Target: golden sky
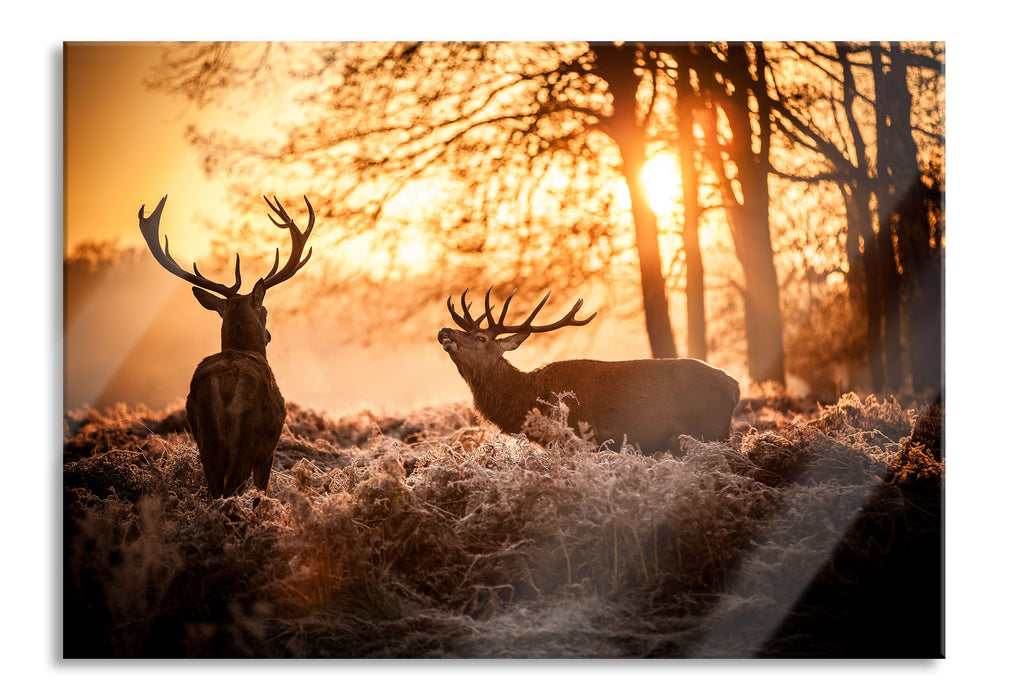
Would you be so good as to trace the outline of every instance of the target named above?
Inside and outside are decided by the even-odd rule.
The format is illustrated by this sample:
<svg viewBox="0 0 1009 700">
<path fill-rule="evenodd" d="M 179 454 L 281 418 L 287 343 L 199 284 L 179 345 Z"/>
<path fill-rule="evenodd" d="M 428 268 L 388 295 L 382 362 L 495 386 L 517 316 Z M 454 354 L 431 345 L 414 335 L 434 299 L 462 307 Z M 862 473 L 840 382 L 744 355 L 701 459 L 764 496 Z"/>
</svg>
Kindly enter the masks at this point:
<svg viewBox="0 0 1009 700">
<path fill-rule="evenodd" d="M 202 116 L 182 100 L 148 90 L 142 82 L 159 59 L 162 47 L 155 43 L 69 43 L 64 46 L 64 83 L 65 251 L 87 239 L 116 239 L 128 244 L 142 245 L 136 212 L 143 203 L 149 212 L 166 193 L 169 197 L 162 224 L 162 234 L 169 236 L 173 252 L 183 265 L 207 252 L 207 242 L 197 218 L 201 216 L 222 220 L 228 211 L 220 208 L 224 190 L 220 183 L 208 181 L 197 166 L 195 154 L 183 138 L 186 126 Z"/>
<path fill-rule="evenodd" d="M 172 254 L 185 269 L 209 251 L 206 218 L 221 226 L 232 218 L 222 182 L 208 180 L 198 168 L 196 154 L 183 137 L 187 126 L 196 122 L 203 130 L 228 117 L 220 110 L 196 110 L 182 100 L 146 89 L 143 82 L 160 58 L 162 46 L 149 43 L 64 43 L 64 254 L 86 240 L 116 240 L 125 245 L 143 246 L 136 213 L 142 204 L 149 213 L 166 193 L 168 198 L 160 228 L 162 242 L 167 235 Z M 151 257 L 142 254 L 139 269 L 104 281 L 73 315 L 64 318 L 63 352 L 65 408 L 142 402 L 159 409 L 168 402 L 185 396 L 192 371 L 201 358 L 219 350 L 220 318 L 197 305 L 189 286 L 161 269 Z M 344 329 L 306 327 L 306 320 L 271 314 L 270 362 L 287 398 L 307 406 L 341 413 L 367 406 L 399 407 L 468 399 L 468 391 L 432 333 L 409 347 L 365 350 L 340 346 Z M 290 211 L 301 222 L 305 214 L 300 201 Z M 242 267 L 248 279 L 255 279 L 255 270 Z M 265 206 L 261 227 L 270 228 Z"/>
</svg>

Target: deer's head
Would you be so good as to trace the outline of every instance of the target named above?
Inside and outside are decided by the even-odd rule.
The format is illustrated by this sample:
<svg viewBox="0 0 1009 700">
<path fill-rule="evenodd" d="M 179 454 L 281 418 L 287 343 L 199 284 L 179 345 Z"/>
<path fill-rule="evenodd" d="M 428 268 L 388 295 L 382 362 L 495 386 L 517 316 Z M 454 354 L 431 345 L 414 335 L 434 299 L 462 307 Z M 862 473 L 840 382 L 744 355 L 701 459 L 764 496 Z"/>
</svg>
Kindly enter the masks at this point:
<svg viewBox="0 0 1009 700">
<path fill-rule="evenodd" d="M 591 321 L 596 314 L 578 321 L 574 318 L 584 302 L 580 298 L 563 318 L 553 323 L 537 326 L 531 323 L 550 297 L 549 290 L 525 321 L 517 325 L 506 325 L 505 318 L 510 303 L 516 292 L 512 293 L 506 300 L 497 319 L 493 316 L 493 307 L 490 302 L 491 286 L 485 296 L 485 312 L 475 319 L 470 312 L 471 302 L 466 301 L 466 289 L 461 296 L 462 314 L 457 313 L 450 296 L 448 300 L 448 310 L 460 330 L 443 327 L 438 334 L 438 340 L 466 378 L 486 372 L 500 361 L 505 352 L 516 349 L 533 333 L 542 333 L 568 326 L 582 326 Z M 486 320 L 486 327 L 480 326 Z"/>
<path fill-rule="evenodd" d="M 311 257 L 312 249 L 302 258 L 302 252 L 315 223 L 315 214 L 310 202 L 305 198 L 310 220 L 304 232 L 299 229 L 275 197 L 273 202 L 265 198 L 272 211 L 279 217 L 279 221 L 268 215 L 275 225 L 289 230 L 292 241 L 292 253 L 283 268 L 279 269 L 279 248 L 271 272 L 257 281 L 252 291 L 247 294 L 239 294 L 241 284 L 240 257 L 236 253 L 235 283 L 229 287 L 208 279 L 201 274 L 194 262 L 193 273 L 186 272 L 170 255 L 167 236 L 163 250 L 160 245 L 159 234 L 160 218 L 168 195 L 161 200 L 150 216 L 145 218 L 143 205 L 139 212 L 139 225 L 145 240 L 155 259 L 169 272 L 193 284 L 193 292 L 200 304 L 206 308 L 217 312 L 222 317 L 222 349 L 251 351 L 264 354 L 271 337 L 266 327 L 267 311 L 263 304 L 267 289 L 291 278 Z"/>
</svg>

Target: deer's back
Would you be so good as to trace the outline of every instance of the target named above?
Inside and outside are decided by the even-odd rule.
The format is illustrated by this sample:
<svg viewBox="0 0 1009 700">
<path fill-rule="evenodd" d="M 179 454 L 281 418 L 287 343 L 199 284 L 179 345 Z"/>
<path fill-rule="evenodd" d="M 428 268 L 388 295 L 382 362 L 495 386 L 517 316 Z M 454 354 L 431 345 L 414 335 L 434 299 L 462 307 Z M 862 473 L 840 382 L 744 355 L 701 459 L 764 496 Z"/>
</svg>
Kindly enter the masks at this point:
<svg viewBox="0 0 1009 700">
<path fill-rule="evenodd" d="M 191 387 L 213 386 L 222 396 L 227 396 L 229 400 L 245 401 L 262 400 L 268 397 L 274 399 L 279 397 L 280 393 L 271 369 L 264 356 L 252 352 L 229 350 L 204 358 L 196 368 L 191 383 Z"/>
<path fill-rule="evenodd" d="M 203 359 L 194 373 L 187 402 L 187 417 L 201 454 L 209 479 L 219 479 L 226 492 L 228 485 L 236 487 L 255 470 L 268 474 L 286 415 L 284 400 L 265 357 L 255 353 L 236 351 L 226 351 Z"/>
<path fill-rule="evenodd" d="M 726 439 L 730 432 L 732 414 L 739 397 L 738 382 L 721 370 L 698 360 L 688 359 L 645 359 L 613 362 L 590 360 L 574 360 L 552 363 L 534 372 L 541 397 L 552 401 L 551 392 L 568 391 L 574 393 L 577 401 L 568 401 L 570 420 L 589 422 L 598 441 L 614 440 L 618 449 L 625 435 L 630 442 L 638 444 L 644 451 L 666 450 L 679 433 L 710 440 Z"/>
<path fill-rule="evenodd" d="M 193 409 L 201 414 L 210 409 L 217 418 L 244 422 L 275 429 L 278 435 L 286 415 L 284 401 L 271 370 L 265 358 L 255 353 L 236 351 L 227 351 L 205 358 L 198 366 L 193 375 L 187 407 L 191 422 L 194 417 Z"/>
</svg>

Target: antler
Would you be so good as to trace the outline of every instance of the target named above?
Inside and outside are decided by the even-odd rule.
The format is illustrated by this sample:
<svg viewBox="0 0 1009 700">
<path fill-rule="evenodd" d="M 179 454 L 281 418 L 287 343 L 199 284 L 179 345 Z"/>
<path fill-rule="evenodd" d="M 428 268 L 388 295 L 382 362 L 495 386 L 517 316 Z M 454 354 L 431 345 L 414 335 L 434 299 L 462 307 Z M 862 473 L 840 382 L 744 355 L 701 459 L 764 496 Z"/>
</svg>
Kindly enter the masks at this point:
<svg viewBox="0 0 1009 700">
<path fill-rule="evenodd" d="M 584 326 L 595 317 L 596 313 L 584 319 L 579 320 L 574 318 L 582 306 L 583 300 L 579 298 L 568 313 L 561 320 L 545 325 L 533 326 L 532 322 L 550 297 L 550 290 L 524 321 L 517 325 L 506 325 L 504 321 L 509 305 L 517 290 L 513 291 L 505 301 L 497 320 L 492 315 L 493 307 L 490 302 L 491 285 L 485 296 L 485 313 L 474 320 L 469 310 L 471 303 L 466 303 L 465 296 L 468 288 L 462 293 L 463 316 L 457 314 L 449 296 L 448 304 L 449 311 L 457 325 L 465 331 L 477 330 L 485 317 L 488 321 L 487 329 L 496 337 L 503 334 L 547 332 L 568 326 Z"/>
<path fill-rule="evenodd" d="M 292 243 L 292 252 L 284 267 L 278 273 L 279 259 L 279 247 L 276 251 L 275 262 L 271 271 L 263 280 L 267 289 L 289 279 L 309 261 L 313 250 L 310 248 L 307 255 L 301 260 L 302 252 L 315 223 L 315 213 L 307 197 L 304 197 L 309 213 L 309 220 L 306 230 L 302 232 L 283 208 L 275 195 L 273 203 L 264 196 L 267 203 L 282 221 L 278 221 L 268 214 L 271 221 L 279 228 L 287 228 L 290 232 Z"/>
<path fill-rule="evenodd" d="M 138 214 L 140 230 L 154 258 L 169 272 L 200 288 L 219 294 L 227 299 L 236 296 L 241 285 L 240 258 L 236 253 L 235 280 L 234 285 L 230 287 L 211 281 L 198 272 L 197 264 L 192 264 L 195 274 L 187 272 L 170 256 L 168 240 L 166 235 L 164 249 L 160 248 L 159 228 L 162 211 L 167 199 L 166 194 L 149 217 L 144 218 L 144 205 L 141 206 Z"/>
<path fill-rule="evenodd" d="M 466 331 L 470 331 L 478 329 L 482 321 L 487 315 L 486 313 L 480 316 L 476 319 L 473 319 L 469 311 L 472 302 L 466 302 L 466 294 L 469 288 L 466 288 L 461 296 L 461 301 L 463 312 L 463 317 L 456 312 L 450 295 L 447 303 L 450 314 L 457 325 L 462 329 Z"/>
</svg>

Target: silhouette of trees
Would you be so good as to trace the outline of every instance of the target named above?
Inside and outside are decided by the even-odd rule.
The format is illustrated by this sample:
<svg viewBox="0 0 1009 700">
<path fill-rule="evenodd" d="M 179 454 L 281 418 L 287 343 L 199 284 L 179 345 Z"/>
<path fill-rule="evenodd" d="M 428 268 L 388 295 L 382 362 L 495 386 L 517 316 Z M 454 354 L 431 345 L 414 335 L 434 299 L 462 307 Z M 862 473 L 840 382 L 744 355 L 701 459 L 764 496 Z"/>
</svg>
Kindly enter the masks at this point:
<svg viewBox="0 0 1009 700">
<path fill-rule="evenodd" d="M 237 93 L 265 96 L 277 103 L 287 130 L 280 141 L 266 142 L 232 133 L 190 131 L 190 136 L 208 171 L 262 186 L 296 180 L 334 225 L 333 238 L 370 241 L 372 260 L 386 259 L 389 269 L 418 255 L 410 232 L 423 231 L 422 248 L 432 259 L 433 292 L 442 295 L 447 284 L 492 282 L 526 288 L 580 289 L 589 281 L 615 282 L 615 271 L 632 250 L 638 267 L 647 334 L 655 357 L 676 356 L 667 295 L 669 289 L 668 244 L 678 245 L 685 275 L 688 355 L 706 357 L 705 267 L 699 233 L 701 217 L 714 206 L 723 209 L 741 276 L 733 282 L 742 301 L 749 372 L 756 381 L 785 381 L 784 332 L 781 271 L 782 235 L 782 191 L 801 184 L 810 198 L 831 191 L 839 228 L 805 231 L 807 241 L 842 249 L 849 300 L 865 323 L 874 390 L 941 387 L 944 148 L 942 103 L 944 50 L 941 44 L 787 43 L 594 44 L 524 43 L 190 44 L 172 49 L 151 84 L 205 106 Z M 683 190 L 682 229 L 662 232 L 645 190 L 643 166 L 660 149 L 678 154 Z M 627 182 L 630 217 L 614 184 Z"/>
<path fill-rule="evenodd" d="M 709 112 L 711 106 L 700 94 L 696 86 L 698 79 L 697 67 L 691 65 L 689 48 L 683 45 L 670 45 L 665 47 L 676 66 L 676 103 L 675 107 L 676 147 L 679 158 L 682 188 L 683 216 L 682 235 L 686 278 L 688 356 L 703 359 L 707 358 L 707 336 L 706 307 L 704 297 L 704 265 L 701 250 L 699 231 L 701 211 L 700 194 L 700 173 L 703 163 L 703 144 L 699 143 L 694 133 L 697 122 L 694 111 Z"/>
<path fill-rule="evenodd" d="M 647 124 L 658 93 L 658 65 L 656 54 L 641 46 L 621 44 L 592 45 L 594 60 L 586 65 L 583 78 L 596 73 L 605 81 L 610 97 L 611 112 L 597 115 L 597 121 L 618 146 L 621 158 L 621 169 L 629 191 L 636 236 L 647 330 L 654 357 L 676 357 L 676 350 L 669 321 L 664 277 L 660 256 L 656 216 L 649 202 L 643 175 L 646 158 Z M 639 91 L 645 75 L 650 77 L 651 96 L 649 107 L 641 119 L 638 115 Z"/>
<path fill-rule="evenodd" d="M 769 218 L 769 188 L 771 135 L 771 115 L 767 81 L 768 63 L 762 43 L 714 43 L 692 46 L 677 52 L 682 65 L 692 67 L 697 77 L 700 92 L 709 99 L 712 111 L 707 122 L 707 157 L 717 175 L 718 187 L 744 278 L 739 288 L 744 304 L 748 365 L 754 381 L 785 383 L 783 329 Z M 716 124 L 721 116 L 727 128 L 720 130 Z"/>
<path fill-rule="evenodd" d="M 777 81 L 780 92 L 771 103 L 782 133 L 820 167 L 814 172 L 778 172 L 785 177 L 809 181 L 823 180 L 837 187 L 843 199 L 846 223 L 847 283 L 851 303 L 865 318 L 868 341 L 868 359 L 874 391 L 899 390 L 909 381 L 914 391 L 942 390 L 944 224 L 944 117 L 942 109 L 944 50 L 942 45 L 919 45 L 839 42 L 832 44 L 794 44 L 785 48 L 794 60 L 814 68 L 820 79 L 814 82 Z"/>
<path fill-rule="evenodd" d="M 241 175 L 253 162 L 305 171 L 338 216 L 349 237 L 380 228 L 379 245 L 393 251 L 402 238 L 394 223 L 404 215 L 398 202 L 424 196 L 421 178 L 438 179 L 441 192 L 454 206 L 409 211 L 410 224 L 427 226 L 430 244 L 438 248 L 442 269 L 452 269 L 469 281 L 483 277 L 520 286 L 571 288 L 597 276 L 632 243 L 638 254 L 646 327 L 654 356 L 671 357 L 677 354 L 670 322 L 656 217 L 648 203 L 642 173 L 648 154 L 651 111 L 670 82 L 658 80 L 659 66 L 643 48 L 629 45 L 456 43 L 396 43 L 321 47 L 311 60 L 300 62 L 296 74 L 316 86 L 307 103 L 312 110 L 288 132 L 285 142 L 270 147 L 222 134 L 190 134 L 208 169 Z M 170 54 L 152 85 L 180 93 L 199 105 L 228 90 L 228 75 L 248 86 L 261 79 L 272 57 L 265 46 L 258 55 L 237 56 L 227 45 L 184 46 Z M 612 184 L 621 178 L 627 181 L 633 224 L 629 231 Z"/>
</svg>

